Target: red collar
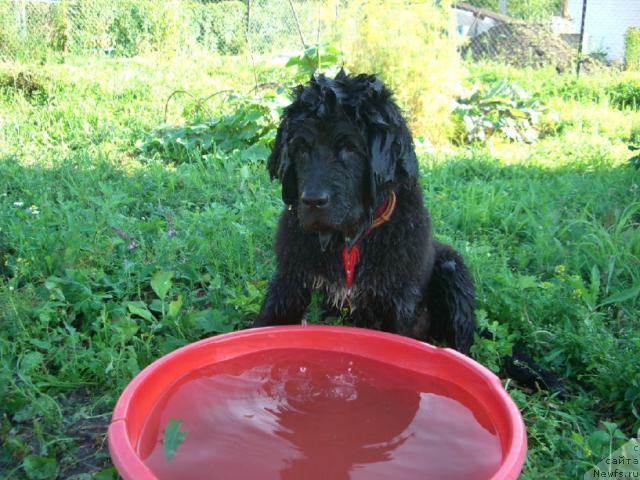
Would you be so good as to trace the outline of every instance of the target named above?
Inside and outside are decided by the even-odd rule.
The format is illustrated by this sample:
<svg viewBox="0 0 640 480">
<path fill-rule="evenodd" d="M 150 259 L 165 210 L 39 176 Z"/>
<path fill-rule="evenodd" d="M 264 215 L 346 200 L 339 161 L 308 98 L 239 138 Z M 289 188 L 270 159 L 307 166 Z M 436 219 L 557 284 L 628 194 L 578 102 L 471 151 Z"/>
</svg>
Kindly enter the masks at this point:
<svg viewBox="0 0 640 480">
<path fill-rule="evenodd" d="M 345 273 L 345 281 L 347 289 L 350 289 L 353 283 L 355 274 L 355 268 L 360 259 L 360 244 L 358 242 L 349 249 L 346 243 L 343 247 L 342 256 Z M 376 228 L 389 220 L 394 211 L 396 204 L 396 194 L 392 191 L 384 202 L 380 204 L 376 210 L 374 219 L 371 225 L 363 237 L 363 238 Z"/>
</svg>

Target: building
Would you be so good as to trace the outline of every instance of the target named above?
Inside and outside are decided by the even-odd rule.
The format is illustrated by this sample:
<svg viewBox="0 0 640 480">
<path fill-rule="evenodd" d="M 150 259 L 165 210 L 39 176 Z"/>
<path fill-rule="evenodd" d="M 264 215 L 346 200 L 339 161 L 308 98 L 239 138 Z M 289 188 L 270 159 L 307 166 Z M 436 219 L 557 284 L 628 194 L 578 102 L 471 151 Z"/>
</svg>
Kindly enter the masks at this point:
<svg viewBox="0 0 640 480">
<path fill-rule="evenodd" d="M 640 27 L 640 0 L 587 0 L 587 6 L 585 20 L 585 31 L 582 50 L 586 53 L 595 53 L 600 52 L 605 53 L 609 60 L 615 60 L 624 61 L 624 34 L 630 26 Z M 582 15 L 583 0 L 568 0 L 568 13 L 573 23 L 573 28 L 576 33 L 580 31 Z"/>
<path fill-rule="evenodd" d="M 464 2 L 456 2 L 453 6 L 453 12 L 455 16 L 458 32 L 464 36 L 474 37 L 481 34 L 497 25 L 513 21 L 513 19 L 504 15 L 488 10 L 476 7 Z"/>
</svg>

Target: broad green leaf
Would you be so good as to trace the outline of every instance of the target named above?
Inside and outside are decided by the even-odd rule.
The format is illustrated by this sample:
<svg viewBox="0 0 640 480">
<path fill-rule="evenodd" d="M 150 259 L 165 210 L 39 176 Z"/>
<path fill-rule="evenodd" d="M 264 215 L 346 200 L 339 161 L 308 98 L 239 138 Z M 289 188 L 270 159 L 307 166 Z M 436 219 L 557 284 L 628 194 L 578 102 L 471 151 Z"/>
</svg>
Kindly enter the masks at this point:
<svg viewBox="0 0 640 480">
<path fill-rule="evenodd" d="M 175 455 L 178 448 L 186 436 L 188 432 L 179 430 L 182 420 L 171 419 L 166 427 L 163 438 L 163 444 L 165 455 L 167 462 L 171 461 Z"/>
<path fill-rule="evenodd" d="M 23 372 L 30 372 L 38 366 L 42 364 L 44 357 L 42 353 L 36 351 L 32 351 L 25 354 L 21 359 L 20 363 L 20 367 Z"/>
<path fill-rule="evenodd" d="M 507 109 L 513 117 L 520 118 L 527 118 L 528 116 L 527 112 L 524 111 L 520 109 L 512 107 L 511 107 Z"/>
<path fill-rule="evenodd" d="M 119 336 L 118 340 L 124 343 L 131 339 L 136 334 L 138 330 L 138 326 L 135 320 L 128 318 L 126 318 L 119 321 L 113 325 L 114 330 L 117 332 Z"/>
<path fill-rule="evenodd" d="M 149 321 L 153 321 L 156 319 L 153 315 L 146 307 L 142 302 L 130 302 L 126 305 L 128 309 L 131 314 L 139 316 Z"/>
<path fill-rule="evenodd" d="M 582 446 L 584 446 L 585 441 L 583 436 L 576 432 L 572 432 L 571 435 L 573 441 Z"/>
<path fill-rule="evenodd" d="M 184 339 L 169 335 L 165 337 L 160 341 L 159 349 L 161 354 L 165 354 L 182 347 L 189 343 Z"/>
<path fill-rule="evenodd" d="M 93 474 L 93 480 L 116 480 L 118 477 L 119 479 L 116 469 L 113 467 L 109 467 Z"/>
<path fill-rule="evenodd" d="M 127 359 L 126 363 L 127 369 L 132 376 L 132 377 L 136 375 L 140 372 L 140 368 L 134 351 L 132 348 L 129 352 L 129 356 Z"/>
<path fill-rule="evenodd" d="M 254 122 L 262 118 L 264 114 L 263 110 L 253 109 L 255 110 L 251 110 L 245 115 L 244 120 L 247 122 Z"/>
<path fill-rule="evenodd" d="M 71 476 L 66 478 L 66 480 L 95 480 L 100 477 L 98 477 L 94 476 L 88 473 L 82 473 L 78 474 L 75 474 Z M 113 480 L 111 476 L 106 478 L 109 480 Z M 113 477 L 113 478 L 117 478 L 118 477 Z"/>
<path fill-rule="evenodd" d="M 610 436 L 608 433 L 601 430 L 596 430 L 590 434 L 589 439 L 589 444 L 593 450 L 597 451 L 604 445 L 608 444 L 610 440 Z"/>
<path fill-rule="evenodd" d="M 268 148 L 261 144 L 257 144 L 259 143 L 253 145 L 240 153 L 242 160 L 247 161 L 261 161 L 267 158 L 270 152 Z"/>
<path fill-rule="evenodd" d="M 55 288 L 60 288 L 62 283 L 65 281 L 60 278 L 55 276 L 51 276 L 49 277 L 48 277 L 44 284 L 46 289 L 51 290 Z"/>
<path fill-rule="evenodd" d="M 47 350 L 51 348 L 51 344 L 48 342 L 38 339 L 37 339 L 31 338 L 33 339 L 29 339 L 29 343 L 38 348 Z"/>
<path fill-rule="evenodd" d="M 257 136 L 260 131 L 260 127 L 253 123 L 250 123 L 245 126 L 236 134 L 239 139 L 246 140 L 250 140 Z"/>
<path fill-rule="evenodd" d="M 226 321 L 225 315 L 220 310 L 214 310 L 208 309 L 198 313 L 195 322 L 200 331 L 205 334 L 214 333 L 225 333 L 233 330 L 233 325 Z"/>
<path fill-rule="evenodd" d="M 58 466 L 55 459 L 36 455 L 29 455 L 24 459 L 23 466 L 28 478 L 32 480 L 48 480 L 57 478 Z"/>
<path fill-rule="evenodd" d="M 608 297 L 599 304 L 599 306 L 603 306 L 614 303 L 620 303 L 634 298 L 640 294 L 640 283 L 634 286 L 614 294 Z"/>
<path fill-rule="evenodd" d="M 172 285 L 172 281 L 171 280 L 174 274 L 171 272 L 159 271 L 154 274 L 151 280 L 151 284 L 152 288 L 158 297 L 163 301 Z"/>
<path fill-rule="evenodd" d="M 285 66 L 288 67 L 298 65 L 300 62 L 300 57 L 298 56 L 294 56 L 290 58 L 289 59 Z"/>
<path fill-rule="evenodd" d="M 155 299 L 150 302 L 148 306 L 149 310 L 151 310 L 155 312 L 162 312 L 163 306 L 163 302 L 159 299 Z"/>
<path fill-rule="evenodd" d="M 173 317 L 177 316 L 181 309 L 183 304 L 183 299 L 182 295 L 179 295 L 176 299 L 171 302 L 170 303 L 168 309 L 168 313 L 167 311 L 169 317 Z"/>
</svg>

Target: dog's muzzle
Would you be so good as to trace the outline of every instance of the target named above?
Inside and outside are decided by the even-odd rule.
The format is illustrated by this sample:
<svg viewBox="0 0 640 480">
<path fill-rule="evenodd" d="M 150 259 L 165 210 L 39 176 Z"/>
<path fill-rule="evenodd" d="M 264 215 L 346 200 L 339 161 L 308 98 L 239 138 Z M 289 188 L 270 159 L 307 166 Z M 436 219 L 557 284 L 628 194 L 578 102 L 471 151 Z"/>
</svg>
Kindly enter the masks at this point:
<svg viewBox="0 0 640 480">
<path fill-rule="evenodd" d="M 328 192 L 324 190 L 304 190 L 300 198 L 301 207 L 299 210 L 300 220 L 303 228 L 313 231 L 322 231 L 334 229 L 336 227 L 330 207 L 330 196 Z"/>
<path fill-rule="evenodd" d="M 322 209 L 328 206 L 329 202 L 329 193 L 326 191 L 308 191 L 304 190 L 301 196 L 301 200 L 302 204 L 310 209 Z"/>
</svg>

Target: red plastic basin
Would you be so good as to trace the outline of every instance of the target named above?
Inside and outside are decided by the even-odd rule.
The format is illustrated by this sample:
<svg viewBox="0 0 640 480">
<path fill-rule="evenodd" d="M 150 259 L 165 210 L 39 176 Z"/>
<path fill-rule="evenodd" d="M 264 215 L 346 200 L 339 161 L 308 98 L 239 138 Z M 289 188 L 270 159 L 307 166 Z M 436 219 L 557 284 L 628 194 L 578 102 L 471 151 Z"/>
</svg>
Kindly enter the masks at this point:
<svg viewBox="0 0 640 480">
<path fill-rule="evenodd" d="M 341 352 L 357 355 L 417 372 L 424 375 L 452 382 L 466 392 L 467 400 L 472 399 L 481 413 L 487 416 L 496 429 L 502 451 L 502 463 L 491 480 L 504 480 L 517 479 L 525 459 L 527 447 L 526 433 L 520 412 L 495 375 L 477 362 L 453 350 L 441 348 L 396 335 L 359 328 L 322 326 L 298 326 L 251 329 L 206 339 L 181 348 L 159 359 L 147 367 L 130 382 L 117 402 L 108 433 L 108 443 L 112 459 L 120 475 L 126 480 L 153 480 L 157 478 L 138 456 L 138 446 L 142 430 L 149 414 L 160 398 L 178 379 L 200 368 L 248 354 L 268 350 L 291 348 Z"/>
</svg>

